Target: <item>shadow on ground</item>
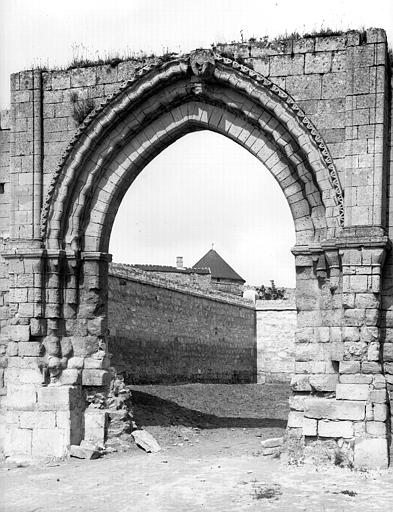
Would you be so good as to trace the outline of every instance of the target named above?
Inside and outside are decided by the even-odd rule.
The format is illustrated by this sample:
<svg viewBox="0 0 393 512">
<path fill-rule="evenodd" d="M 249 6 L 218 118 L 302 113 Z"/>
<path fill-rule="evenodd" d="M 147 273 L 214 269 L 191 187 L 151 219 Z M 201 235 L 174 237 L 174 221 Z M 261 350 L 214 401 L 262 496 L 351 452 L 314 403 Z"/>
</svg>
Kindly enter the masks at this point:
<svg viewBox="0 0 393 512">
<path fill-rule="evenodd" d="M 133 389 L 132 392 L 132 397 L 134 412 L 134 418 L 137 424 L 141 426 L 172 426 L 179 425 L 203 429 L 232 428 L 286 428 L 287 421 L 282 419 L 270 418 L 236 417 L 224 417 L 206 413 L 197 410 L 184 407 L 170 400 L 166 400 L 145 392 Z"/>
</svg>

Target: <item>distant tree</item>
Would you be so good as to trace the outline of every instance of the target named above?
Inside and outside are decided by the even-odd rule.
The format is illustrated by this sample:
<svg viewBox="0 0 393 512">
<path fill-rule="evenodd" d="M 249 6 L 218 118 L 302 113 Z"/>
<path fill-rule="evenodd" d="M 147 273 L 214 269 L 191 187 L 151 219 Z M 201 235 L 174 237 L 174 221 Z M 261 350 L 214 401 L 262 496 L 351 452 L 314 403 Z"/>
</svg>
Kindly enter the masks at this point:
<svg viewBox="0 0 393 512">
<path fill-rule="evenodd" d="M 256 292 L 258 293 L 258 298 L 264 300 L 273 300 L 284 299 L 285 297 L 285 288 L 278 288 L 275 286 L 274 279 L 269 282 L 271 283 L 270 287 L 266 287 L 262 284 L 261 286 L 256 288 Z"/>
</svg>

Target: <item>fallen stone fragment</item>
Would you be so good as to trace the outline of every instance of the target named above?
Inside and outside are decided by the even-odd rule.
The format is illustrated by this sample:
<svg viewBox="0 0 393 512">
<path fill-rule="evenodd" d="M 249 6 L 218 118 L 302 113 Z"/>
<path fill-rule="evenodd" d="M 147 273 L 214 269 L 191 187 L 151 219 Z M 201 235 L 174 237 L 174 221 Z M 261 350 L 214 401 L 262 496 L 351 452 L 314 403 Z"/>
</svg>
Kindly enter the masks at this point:
<svg viewBox="0 0 393 512">
<path fill-rule="evenodd" d="M 80 448 L 81 448 L 93 451 L 101 452 L 103 451 L 103 447 L 96 444 L 88 440 L 82 440 L 80 444 Z"/>
<path fill-rule="evenodd" d="M 137 445 L 144 450 L 149 453 L 153 453 L 157 452 L 161 450 L 160 446 L 153 436 L 148 432 L 144 430 L 134 430 L 131 435 L 132 435 Z"/>
<path fill-rule="evenodd" d="M 264 448 L 273 448 L 277 447 L 282 446 L 283 442 L 283 437 L 279 437 L 277 438 L 272 438 L 265 440 L 261 441 L 261 446 Z"/>
<path fill-rule="evenodd" d="M 280 447 L 273 447 L 271 448 L 264 448 L 263 453 L 262 451 L 263 456 L 275 455 L 279 455 L 280 451 Z"/>
<path fill-rule="evenodd" d="M 75 458 L 92 460 L 100 457 L 100 452 L 98 451 L 87 448 L 83 448 L 82 446 L 75 445 L 71 445 L 70 448 L 70 456 Z"/>
</svg>

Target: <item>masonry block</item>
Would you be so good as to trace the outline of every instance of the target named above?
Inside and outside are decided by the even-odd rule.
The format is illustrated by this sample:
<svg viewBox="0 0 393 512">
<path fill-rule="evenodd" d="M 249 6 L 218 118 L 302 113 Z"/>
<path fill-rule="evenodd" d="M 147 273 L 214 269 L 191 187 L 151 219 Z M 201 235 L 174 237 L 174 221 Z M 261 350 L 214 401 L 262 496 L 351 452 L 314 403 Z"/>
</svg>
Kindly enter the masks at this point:
<svg viewBox="0 0 393 512">
<path fill-rule="evenodd" d="M 355 374 L 360 373 L 360 361 L 340 361 L 339 366 L 339 370 L 340 374 Z"/>
<path fill-rule="evenodd" d="M 23 342 L 22 341 L 18 343 L 18 355 L 21 356 L 37 357 L 43 354 L 43 347 L 41 342 L 35 342 L 33 341 Z"/>
<path fill-rule="evenodd" d="M 318 434 L 320 437 L 349 438 L 353 437 L 353 423 L 350 421 L 338 421 L 318 420 Z"/>
<path fill-rule="evenodd" d="M 366 433 L 374 437 L 382 437 L 387 436 L 387 428 L 386 423 L 379 421 L 367 421 L 366 424 Z"/>
<path fill-rule="evenodd" d="M 322 419 L 345 420 L 359 421 L 365 419 L 365 402 L 359 401 L 339 400 L 323 398 L 308 398 L 305 403 L 305 408 L 304 415 L 309 418 Z"/>
<path fill-rule="evenodd" d="M 104 370 L 96 369 L 82 369 L 82 385 L 87 386 L 105 386 L 109 385 L 111 377 L 109 372 Z"/>
<path fill-rule="evenodd" d="M 11 425 L 6 425 L 5 432 L 5 442 L 4 447 L 5 455 L 11 458 L 22 455 L 23 456 L 30 457 L 32 454 L 32 429 L 26 429 L 20 428 L 12 423 Z"/>
<path fill-rule="evenodd" d="M 7 407 L 11 409 L 20 410 L 31 410 L 35 409 L 37 401 L 37 393 L 35 385 L 23 384 L 13 384 L 9 383 L 7 386 Z"/>
<path fill-rule="evenodd" d="M 304 417 L 303 419 L 302 426 L 303 431 L 302 431 L 304 436 L 316 436 L 317 434 L 317 420 L 312 419 Z"/>
<path fill-rule="evenodd" d="M 50 386 L 46 387 L 41 387 L 38 391 L 38 409 L 42 411 L 46 410 L 51 411 L 71 410 L 78 407 L 80 399 L 80 389 L 75 386 Z"/>
<path fill-rule="evenodd" d="M 387 438 L 375 438 L 373 439 L 358 439 L 355 441 L 354 456 L 354 466 L 359 469 L 377 469 L 375 468 L 386 469 L 388 466 L 388 453 Z"/>
<path fill-rule="evenodd" d="M 30 326 L 28 325 L 11 325 L 8 329 L 11 340 L 15 342 L 24 342 L 29 341 L 30 337 Z"/>
<path fill-rule="evenodd" d="M 311 387 L 318 391 L 334 391 L 338 382 L 338 375 L 334 374 L 327 374 L 325 375 L 311 375 L 309 380 Z"/>
<path fill-rule="evenodd" d="M 32 455 L 37 458 L 56 457 L 64 457 L 68 454 L 70 443 L 69 434 L 68 430 L 59 428 L 35 428 L 32 432 Z"/>
<path fill-rule="evenodd" d="M 368 399 L 369 393 L 369 385 L 365 384 L 350 384 L 338 383 L 336 389 L 336 398 L 342 400 L 360 400 L 364 401 Z"/>
</svg>

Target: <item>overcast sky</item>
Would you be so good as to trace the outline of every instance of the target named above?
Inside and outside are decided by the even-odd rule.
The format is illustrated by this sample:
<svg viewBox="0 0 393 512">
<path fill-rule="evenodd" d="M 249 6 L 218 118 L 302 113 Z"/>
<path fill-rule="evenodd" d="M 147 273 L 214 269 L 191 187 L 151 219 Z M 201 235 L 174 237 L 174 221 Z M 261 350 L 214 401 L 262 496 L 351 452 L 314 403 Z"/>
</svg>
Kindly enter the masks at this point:
<svg viewBox="0 0 393 512">
<path fill-rule="evenodd" d="M 207 132 L 186 135 L 167 149 L 145 168 L 128 192 L 120 208 L 112 234 L 111 249 L 115 260 L 132 263 L 174 264 L 176 256 L 183 256 L 185 264 L 191 266 L 214 244 L 217 251 L 251 284 L 259 284 L 274 279 L 278 285 L 294 286 L 294 267 L 290 247 L 294 245 L 294 227 L 287 203 L 278 185 L 262 165 L 242 148 L 223 136 Z M 328 2 L 313 0 L 81 0 L 0 0 L 0 108 L 9 107 L 9 74 L 38 65 L 55 66 L 66 65 L 72 58 L 76 48 L 92 58 L 112 53 L 180 51 L 186 52 L 199 47 L 209 47 L 213 42 L 239 40 L 242 32 L 244 38 L 270 36 L 298 31 L 305 32 L 324 27 L 343 29 L 377 26 L 386 29 L 389 41 L 393 41 L 393 0 L 355 1 L 333 0 Z"/>
</svg>

